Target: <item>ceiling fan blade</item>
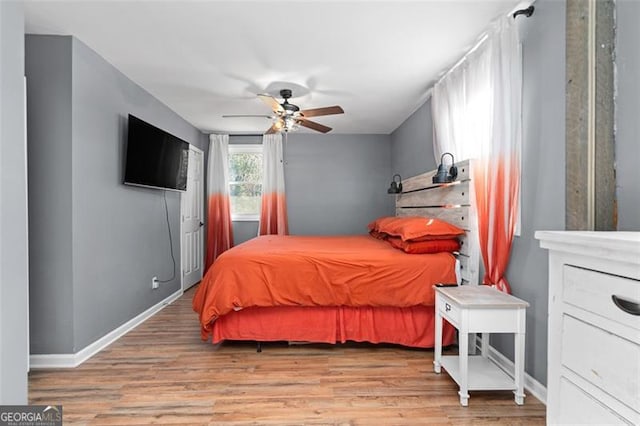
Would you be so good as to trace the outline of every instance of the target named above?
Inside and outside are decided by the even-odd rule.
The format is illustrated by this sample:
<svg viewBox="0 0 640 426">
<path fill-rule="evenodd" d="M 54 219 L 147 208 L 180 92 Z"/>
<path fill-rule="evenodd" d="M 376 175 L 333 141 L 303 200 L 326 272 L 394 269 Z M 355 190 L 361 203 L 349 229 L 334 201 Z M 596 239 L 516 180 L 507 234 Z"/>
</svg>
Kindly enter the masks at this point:
<svg viewBox="0 0 640 426">
<path fill-rule="evenodd" d="M 262 115 L 244 114 L 232 114 L 228 115 L 222 115 L 222 118 L 244 118 L 259 117 L 268 118 L 270 119 L 275 118 L 271 115 L 261 114 Z"/>
<path fill-rule="evenodd" d="M 279 132 L 280 130 L 280 126 L 278 126 L 278 122 L 276 122 L 264 133 L 267 134 L 274 134 Z"/>
<path fill-rule="evenodd" d="M 316 122 L 304 119 L 297 120 L 300 125 L 311 129 L 319 132 L 326 133 L 332 130 L 332 128 L 323 125 Z"/>
<path fill-rule="evenodd" d="M 258 94 L 258 97 L 268 106 L 275 112 L 282 112 L 283 110 L 282 106 L 280 104 L 276 99 L 269 95 L 265 94 Z"/>
<path fill-rule="evenodd" d="M 341 107 L 336 105 L 336 106 L 327 107 L 311 109 L 303 110 L 299 112 L 305 117 L 311 117 L 331 115 L 344 113 L 344 111 Z"/>
</svg>

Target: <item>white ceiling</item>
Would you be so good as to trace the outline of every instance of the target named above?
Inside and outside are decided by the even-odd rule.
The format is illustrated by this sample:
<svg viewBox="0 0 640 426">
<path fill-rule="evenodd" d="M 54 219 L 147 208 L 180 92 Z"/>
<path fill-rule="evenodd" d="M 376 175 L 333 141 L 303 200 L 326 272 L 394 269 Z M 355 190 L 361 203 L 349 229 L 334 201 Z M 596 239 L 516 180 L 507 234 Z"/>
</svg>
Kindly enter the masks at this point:
<svg viewBox="0 0 640 426">
<path fill-rule="evenodd" d="M 282 86 L 294 89 L 294 102 L 303 109 L 339 105 L 346 111 L 344 115 L 318 117 L 313 120 L 334 128 L 333 133 L 361 133 L 390 134 L 426 100 L 428 90 L 443 72 L 453 65 L 476 41 L 491 20 L 516 8 L 520 0 L 340 1 L 178 1 L 174 0 L 154 1 L 31 1 L 25 3 L 26 33 L 74 35 L 118 69 L 192 124 L 205 132 L 261 133 L 271 125 L 266 118 L 221 118 L 222 114 L 267 114 L 271 111 L 256 96 L 257 92 L 276 94 Z"/>
</svg>

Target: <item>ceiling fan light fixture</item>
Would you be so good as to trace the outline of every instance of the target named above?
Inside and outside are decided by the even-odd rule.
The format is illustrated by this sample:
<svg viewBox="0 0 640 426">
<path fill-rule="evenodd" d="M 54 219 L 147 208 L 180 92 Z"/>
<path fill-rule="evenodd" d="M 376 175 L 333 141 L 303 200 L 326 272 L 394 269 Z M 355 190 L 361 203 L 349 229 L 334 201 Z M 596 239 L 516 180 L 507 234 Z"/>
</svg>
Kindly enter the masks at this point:
<svg viewBox="0 0 640 426">
<path fill-rule="evenodd" d="M 296 121 L 294 117 L 290 116 L 285 116 L 284 119 L 284 131 L 287 132 L 293 131 L 297 130 L 299 126 L 297 121 Z"/>
<path fill-rule="evenodd" d="M 284 113 L 288 115 L 291 115 L 299 111 L 299 107 L 296 105 L 291 104 L 285 101 L 283 104 L 281 104 L 284 110 Z"/>
</svg>

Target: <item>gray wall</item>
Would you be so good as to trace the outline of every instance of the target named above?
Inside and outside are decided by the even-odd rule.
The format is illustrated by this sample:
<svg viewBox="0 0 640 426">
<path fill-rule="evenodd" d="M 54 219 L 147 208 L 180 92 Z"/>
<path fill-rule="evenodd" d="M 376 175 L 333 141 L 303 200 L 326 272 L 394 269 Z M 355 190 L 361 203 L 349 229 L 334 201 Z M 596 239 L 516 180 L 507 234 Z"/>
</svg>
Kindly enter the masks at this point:
<svg viewBox="0 0 640 426">
<path fill-rule="evenodd" d="M 300 235 L 326 235 L 365 234 L 367 230 L 366 225 L 375 218 L 384 215 L 393 214 L 394 199 L 386 193 L 392 174 L 390 166 L 390 138 L 386 135 L 344 135 L 293 133 L 289 137 L 285 147 L 285 177 L 287 193 L 287 203 L 290 233 Z"/>
<path fill-rule="evenodd" d="M 640 168 L 638 162 L 640 155 L 640 87 L 637 80 L 640 73 L 640 49 L 638 45 L 640 38 L 640 29 L 637 22 L 640 17 L 640 2 L 636 0 L 616 0 L 617 33 L 616 52 L 617 82 L 616 117 L 616 169 L 618 214 L 618 230 L 625 231 L 640 231 Z"/>
<path fill-rule="evenodd" d="M 539 242 L 533 238 L 536 230 L 545 229 L 559 230 L 564 229 L 564 148 L 565 128 L 564 124 L 565 16 L 565 1 L 537 0 L 535 14 L 530 19 L 519 18 L 524 55 L 522 207 L 521 237 L 515 237 L 509 268 L 506 274 L 515 295 L 528 301 L 531 305 L 527 313 L 526 362 L 525 371 L 541 383 L 546 384 L 547 350 L 547 252 L 539 248 Z M 409 176 L 436 168 L 432 145 L 432 126 L 429 100 L 392 134 L 393 170 Z M 491 344 L 513 361 L 513 337 L 509 335 L 492 335 Z"/>
<path fill-rule="evenodd" d="M 0 405 L 27 405 L 28 333 L 28 264 L 26 154 L 24 127 L 24 15 L 22 2 L 0 2 L 0 207 L 0 392 Z"/>
<path fill-rule="evenodd" d="M 26 41 L 26 69 L 29 91 L 28 125 L 30 174 L 30 223 L 38 232 L 31 233 L 31 352 L 36 354 L 75 353 L 180 289 L 180 243 L 179 226 L 180 194 L 166 191 L 176 266 L 176 276 L 157 290 L 151 290 L 151 277 L 156 276 L 162 280 L 171 279 L 173 272 L 162 191 L 122 185 L 126 141 L 127 115 L 131 113 L 205 150 L 208 145 L 204 135 L 118 71 L 80 41 L 72 37 L 27 35 Z M 42 323 L 52 324 L 52 328 L 35 327 Z"/>
<path fill-rule="evenodd" d="M 259 222 L 251 220 L 251 221 L 246 220 L 244 221 L 235 221 L 232 223 L 234 242 L 234 246 L 242 243 L 256 237 L 258 232 L 258 228 Z"/>
<path fill-rule="evenodd" d="M 30 275 L 31 353 L 59 353 L 70 352 L 73 345 L 73 310 L 71 304 L 73 299 L 72 250 L 72 114 L 71 96 L 72 92 L 72 46 L 70 37 L 29 37 L 25 41 L 25 61 L 28 92 L 28 135 L 29 181 Z M 47 328 L 39 325 L 47 323 Z"/>
<path fill-rule="evenodd" d="M 433 145 L 433 125 L 431 111 L 431 97 L 421 106 L 391 134 L 391 147 L 392 173 L 398 173 L 404 178 L 414 176 L 437 168 L 437 164 L 434 158 Z"/>
<path fill-rule="evenodd" d="M 379 216 L 393 214 L 393 198 L 385 193 L 391 180 L 390 157 L 390 138 L 386 135 L 356 135 L 292 133 L 284 144 L 285 170 L 285 182 L 287 194 L 287 204 L 290 233 L 300 235 L 337 235 L 366 233 L 368 222 Z M 233 222 L 234 240 L 236 245 L 257 236 L 258 222 Z M 261 137 L 244 138 L 230 137 L 230 143 L 261 143 Z"/>
</svg>

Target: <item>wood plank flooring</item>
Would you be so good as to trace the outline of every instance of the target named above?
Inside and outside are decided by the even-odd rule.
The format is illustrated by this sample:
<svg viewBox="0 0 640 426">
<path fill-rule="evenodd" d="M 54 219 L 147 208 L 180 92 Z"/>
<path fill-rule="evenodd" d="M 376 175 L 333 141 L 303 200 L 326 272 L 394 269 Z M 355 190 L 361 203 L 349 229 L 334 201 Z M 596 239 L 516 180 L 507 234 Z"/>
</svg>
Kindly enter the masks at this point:
<svg viewBox="0 0 640 426">
<path fill-rule="evenodd" d="M 459 424 L 524 425 L 545 424 L 545 405 L 529 394 L 523 406 L 515 405 L 512 392 L 471 392 L 468 408 L 458 404 L 457 387 L 447 374 L 435 374 L 432 367 L 433 351 L 363 344 L 329 345 L 288 345 L 284 343 L 263 344 L 263 352 L 257 354 L 255 343 L 229 342 L 217 346 L 200 341 L 197 316 L 190 308 L 194 291 L 190 290 L 178 300 L 76 369 L 34 370 L 29 375 L 30 404 L 62 404 L 65 424 L 89 424 L 120 425 L 165 423 L 196 425 L 203 424 L 226 425 L 256 424 L 275 425 L 320 425 Z"/>
</svg>

